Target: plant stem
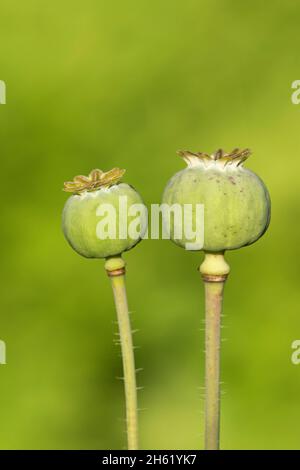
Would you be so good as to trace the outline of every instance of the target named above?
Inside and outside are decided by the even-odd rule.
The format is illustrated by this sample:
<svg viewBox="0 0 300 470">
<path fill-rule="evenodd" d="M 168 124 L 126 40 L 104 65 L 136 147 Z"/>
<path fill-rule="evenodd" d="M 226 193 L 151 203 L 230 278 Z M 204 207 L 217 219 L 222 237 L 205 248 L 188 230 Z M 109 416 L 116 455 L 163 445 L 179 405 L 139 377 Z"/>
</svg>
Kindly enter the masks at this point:
<svg viewBox="0 0 300 470">
<path fill-rule="evenodd" d="M 220 374 L 220 330 L 223 286 L 223 282 L 205 282 L 205 295 L 206 309 L 205 349 L 206 353 L 205 372 L 205 448 L 208 450 L 215 450 L 219 448 L 220 403 L 220 392 L 219 388 Z"/>
<path fill-rule="evenodd" d="M 220 338 L 222 305 L 224 285 L 229 272 L 229 267 L 224 258 L 223 253 L 215 253 L 217 254 L 206 253 L 204 261 L 200 267 L 200 271 L 205 285 L 205 450 L 219 450 L 220 421 Z"/>
<path fill-rule="evenodd" d="M 128 450 L 138 450 L 137 400 L 136 379 L 135 364 L 132 339 L 132 335 L 129 316 L 127 299 L 125 281 L 125 263 L 121 257 L 114 257 L 107 260 L 105 264 L 105 268 L 111 280 L 118 321 L 121 345 L 123 366 L 126 408 L 126 424 L 127 430 Z"/>
</svg>

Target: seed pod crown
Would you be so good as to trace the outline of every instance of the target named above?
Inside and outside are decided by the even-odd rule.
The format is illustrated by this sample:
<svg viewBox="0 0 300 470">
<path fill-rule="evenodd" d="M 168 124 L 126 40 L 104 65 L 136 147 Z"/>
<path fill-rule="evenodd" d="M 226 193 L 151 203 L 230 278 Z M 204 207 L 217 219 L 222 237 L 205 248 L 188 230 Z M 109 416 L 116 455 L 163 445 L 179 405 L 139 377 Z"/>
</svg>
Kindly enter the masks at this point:
<svg viewBox="0 0 300 470">
<path fill-rule="evenodd" d="M 88 176 L 79 175 L 74 177 L 72 181 L 65 182 L 63 190 L 67 192 L 77 193 L 81 193 L 85 191 L 94 191 L 100 188 L 105 188 L 109 187 L 114 184 L 118 183 L 124 174 L 126 170 L 118 168 L 114 168 L 106 172 L 99 169 L 94 169 L 90 172 Z"/>
<path fill-rule="evenodd" d="M 210 155 L 204 152 L 193 152 L 186 150 L 180 150 L 176 153 L 183 158 L 189 167 L 197 166 L 203 164 L 204 166 L 208 166 L 212 164 L 216 164 L 224 168 L 228 165 L 237 167 L 243 164 L 246 159 L 251 155 L 251 150 L 247 148 L 245 149 L 234 148 L 231 152 L 226 152 L 220 148 Z"/>
</svg>

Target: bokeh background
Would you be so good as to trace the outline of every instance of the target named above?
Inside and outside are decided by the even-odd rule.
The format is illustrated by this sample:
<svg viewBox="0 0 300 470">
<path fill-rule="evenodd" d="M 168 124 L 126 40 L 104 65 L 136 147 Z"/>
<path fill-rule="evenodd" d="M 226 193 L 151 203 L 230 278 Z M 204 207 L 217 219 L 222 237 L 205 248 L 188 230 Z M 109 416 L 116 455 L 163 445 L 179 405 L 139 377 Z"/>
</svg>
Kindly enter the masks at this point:
<svg viewBox="0 0 300 470">
<path fill-rule="evenodd" d="M 147 204 L 158 203 L 167 180 L 184 165 L 175 153 L 180 147 L 211 152 L 217 148 L 251 147 L 254 153 L 246 165 L 263 177 L 270 191 L 273 205 L 271 228 L 257 244 L 227 255 L 232 271 L 226 287 L 222 352 L 222 402 L 221 445 L 223 449 L 300 449 L 300 367 L 291 363 L 291 342 L 300 338 L 299 239 L 300 106 L 291 103 L 291 83 L 300 77 L 299 32 L 300 5 L 296 0 L 242 1 L 188 0 L 181 2 L 154 0 L 85 0 L 22 1 L 1 0 L 0 77 L 7 85 L 7 105 L 0 105 L 1 177 L 1 299 L 0 338 L 7 344 L 7 365 L 0 365 L 0 447 L 4 449 L 125 449 L 123 383 L 115 378 L 122 374 L 119 350 L 112 342 L 117 329 L 111 291 L 101 260 L 85 260 L 72 251 L 61 234 L 61 211 L 68 196 L 60 190 L 64 181 L 97 167 L 107 170 L 115 166 L 127 168 L 126 180 L 140 190 Z M 129 299 L 135 336 L 137 367 L 145 369 L 138 375 L 139 391 L 141 447 L 145 449 L 191 449 L 203 447 L 203 410 L 202 389 L 204 377 L 203 330 L 204 301 L 203 288 L 197 269 L 202 259 L 201 253 L 188 253 L 166 240 L 145 241 L 127 254 Z"/>
</svg>

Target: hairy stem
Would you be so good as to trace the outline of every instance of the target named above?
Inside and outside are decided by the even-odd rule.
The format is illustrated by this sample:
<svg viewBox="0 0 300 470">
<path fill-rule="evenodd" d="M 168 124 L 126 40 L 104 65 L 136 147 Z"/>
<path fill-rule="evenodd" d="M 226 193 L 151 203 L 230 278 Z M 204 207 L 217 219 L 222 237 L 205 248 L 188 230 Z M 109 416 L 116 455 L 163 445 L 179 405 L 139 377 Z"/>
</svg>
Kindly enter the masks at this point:
<svg viewBox="0 0 300 470">
<path fill-rule="evenodd" d="M 220 420 L 220 341 L 221 319 L 222 307 L 224 284 L 229 272 L 229 267 L 226 262 L 222 253 L 216 254 L 206 253 L 204 261 L 200 267 L 205 286 L 205 450 L 219 450 Z"/>
<path fill-rule="evenodd" d="M 205 317 L 206 315 L 205 344 L 206 357 L 205 368 L 205 448 L 208 450 L 215 450 L 219 448 L 220 405 L 220 389 L 219 385 L 220 381 L 220 330 L 223 286 L 224 282 L 205 282 L 205 297 L 206 309 Z"/>
<path fill-rule="evenodd" d="M 111 280 L 118 321 L 122 355 L 124 378 L 126 409 L 126 424 L 127 430 L 128 450 L 138 450 L 137 397 L 135 364 L 132 339 L 132 335 L 129 316 L 127 299 L 125 281 L 125 263 L 121 257 L 115 258 L 111 258 L 106 261 L 105 268 Z"/>
</svg>

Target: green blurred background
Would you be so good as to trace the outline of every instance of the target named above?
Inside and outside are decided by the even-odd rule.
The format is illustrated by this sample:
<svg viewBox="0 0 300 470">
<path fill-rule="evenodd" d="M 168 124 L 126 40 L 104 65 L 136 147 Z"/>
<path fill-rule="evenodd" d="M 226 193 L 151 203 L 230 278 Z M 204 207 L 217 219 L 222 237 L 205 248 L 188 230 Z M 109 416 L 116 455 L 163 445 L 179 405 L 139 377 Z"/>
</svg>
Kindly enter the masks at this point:
<svg viewBox="0 0 300 470">
<path fill-rule="evenodd" d="M 1 303 L 0 338 L 7 344 L 7 365 L 0 365 L 0 447 L 12 449 L 116 449 L 125 448 L 123 384 L 115 378 L 122 374 L 119 350 L 112 342 L 117 329 L 111 289 L 101 261 L 81 259 L 66 243 L 61 232 L 61 211 L 67 196 L 62 190 L 62 182 L 97 167 L 107 170 L 115 166 L 127 168 L 126 180 L 141 192 L 147 204 L 160 202 L 162 191 L 169 177 L 184 166 L 174 152 L 180 148 L 209 151 L 249 146 L 255 152 L 245 165 L 261 175 L 270 190 L 273 206 L 271 228 L 257 244 L 227 255 L 232 271 L 226 287 L 222 352 L 222 403 L 221 444 L 224 449 L 269 449 L 300 448 L 300 367 L 291 363 L 291 341 L 300 339 L 299 240 L 300 107 L 291 103 L 291 83 L 300 77 L 299 32 L 300 3 L 295 0 L 279 1 L 153 0 L 77 1 L 1 0 L 0 73 L 7 86 L 7 104 L 0 106 L 0 129 L 2 168 L 1 199 Z M 145 449 L 195 449 L 203 446 L 203 330 L 203 288 L 197 269 L 203 255 L 186 252 L 167 241 L 145 241 L 127 254 L 129 303 L 134 327 L 140 330 L 135 336 L 137 367 L 145 369 L 138 375 L 139 391 L 141 447 Z"/>
</svg>

